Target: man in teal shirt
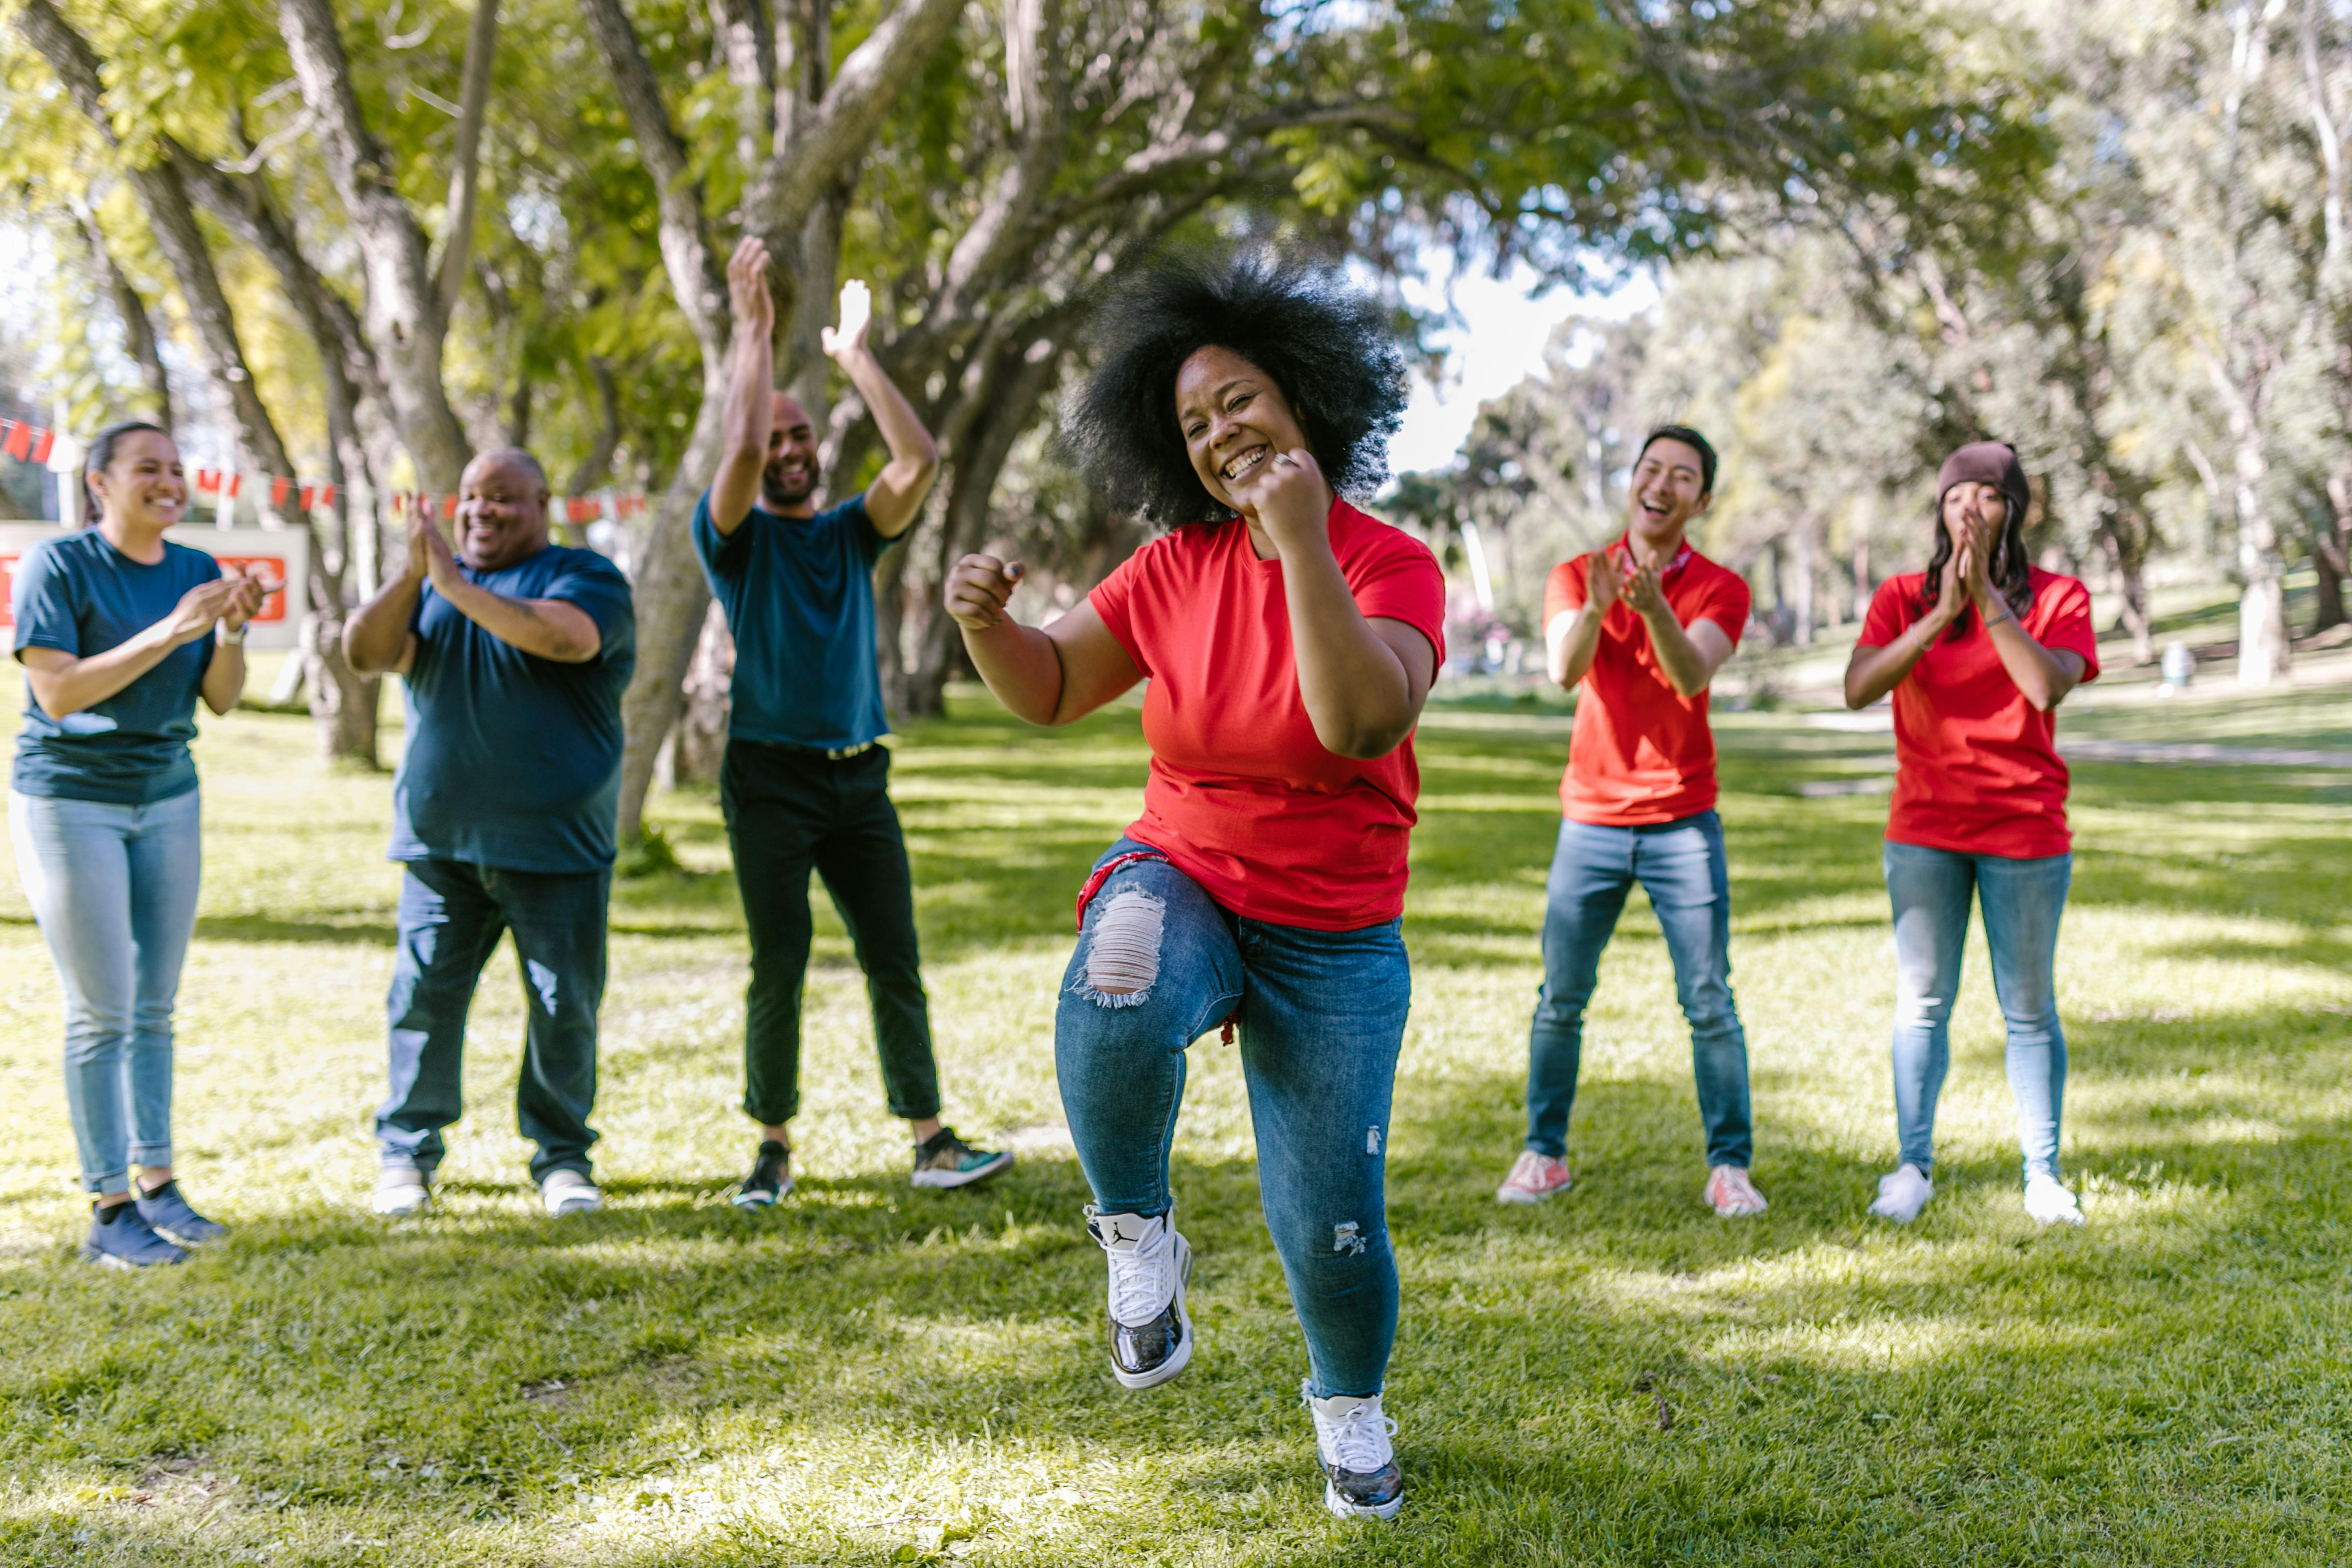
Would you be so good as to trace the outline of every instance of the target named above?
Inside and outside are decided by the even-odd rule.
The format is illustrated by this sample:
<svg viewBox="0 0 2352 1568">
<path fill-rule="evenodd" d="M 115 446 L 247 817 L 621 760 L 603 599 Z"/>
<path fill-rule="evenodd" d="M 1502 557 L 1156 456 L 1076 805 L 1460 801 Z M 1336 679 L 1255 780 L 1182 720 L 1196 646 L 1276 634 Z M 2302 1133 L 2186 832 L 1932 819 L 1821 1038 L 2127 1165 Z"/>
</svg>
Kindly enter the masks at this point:
<svg viewBox="0 0 2352 1568">
<path fill-rule="evenodd" d="M 940 1122 L 940 1105 L 903 833 L 887 791 L 888 756 L 876 655 L 871 571 L 879 555 L 912 526 L 936 474 L 936 447 L 866 344 L 863 319 L 824 333 L 824 349 L 846 373 L 880 426 L 890 458 L 865 492 L 820 513 L 815 508 L 817 438 L 808 414 L 772 386 L 772 311 L 764 245 L 747 237 L 728 266 L 735 325 L 724 423 L 728 447 L 691 522 L 695 546 L 737 646 L 720 796 L 751 938 L 752 975 L 747 997 L 745 1110 L 762 1127 L 758 1155 L 733 1201 L 748 1209 L 771 1205 L 791 1189 L 789 1121 L 798 1110 L 801 1004 L 812 936 L 807 885 L 812 869 L 823 877 L 865 970 L 890 1110 L 913 1124 L 913 1183 L 923 1187 L 959 1187 L 1004 1170 L 1013 1155 L 971 1148 Z"/>
<path fill-rule="evenodd" d="M 390 1216 L 425 1209 L 449 1126 L 462 1111 L 461 1064 L 467 1015 L 482 970 L 505 931 L 512 931 L 525 982 L 527 1050 L 516 1093 L 520 1131 L 538 1146 L 530 1169 L 551 1215 L 593 1210 L 602 1201 L 592 1177 L 598 1015 L 606 976 L 606 926 L 622 747 L 620 700 L 635 666 L 633 601 L 625 577 L 602 554 L 550 542 L 545 473 L 530 454 L 515 447 L 478 456 L 462 474 L 455 549 L 427 517 L 412 522 L 405 569 L 345 625 L 344 653 L 356 672 L 403 674 L 409 741 L 394 782 L 391 858 L 404 864 L 389 1016 L 390 1090 L 375 1121 L 383 1154 L 374 1208 Z"/>
</svg>

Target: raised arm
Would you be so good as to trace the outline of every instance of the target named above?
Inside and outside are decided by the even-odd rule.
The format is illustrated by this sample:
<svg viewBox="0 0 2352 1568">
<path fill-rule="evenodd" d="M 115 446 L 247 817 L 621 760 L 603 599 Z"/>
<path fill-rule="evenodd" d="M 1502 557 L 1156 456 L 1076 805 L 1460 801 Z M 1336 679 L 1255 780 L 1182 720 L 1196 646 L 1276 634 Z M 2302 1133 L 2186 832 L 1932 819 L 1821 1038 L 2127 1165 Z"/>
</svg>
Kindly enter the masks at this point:
<svg viewBox="0 0 2352 1568">
<path fill-rule="evenodd" d="M 589 613 L 564 600 L 549 598 L 525 599 L 504 596 L 465 579 L 450 546 L 435 523 L 419 519 L 429 563 L 429 579 L 434 591 L 485 631 L 524 652 L 556 662 L 584 663 L 595 658 L 601 649 L 601 633 Z"/>
<path fill-rule="evenodd" d="M 1143 679 L 1139 670 L 1089 603 L 1083 601 L 1043 629 L 1020 626 L 1004 612 L 1023 568 L 982 553 L 964 556 L 951 571 L 945 590 L 945 608 L 961 628 L 967 650 L 985 684 L 1011 713 L 1031 723 L 1047 726 L 1067 724 L 1118 697 Z"/>
<path fill-rule="evenodd" d="M 345 621 L 342 636 L 343 656 L 354 673 L 363 677 L 388 673 L 407 674 L 414 661 L 415 639 L 410 629 L 428 575 L 428 558 L 422 534 L 430 526 L 419 516 L 411 521 L 403 570 Z"/>
<path fill-rule="evenodd" d="M 180 647 L 212 635 L 215 626 L 235 604 L 247 578 L 232 574 L 187 590 L 168 616 L 110 650 L 83 658 L 55 648 L 29 646 L 18 650 L 36 703 L 54 721 L 90 709 L 122 691 Z"/>
<path fill-rule="evenodd" d="M 1942 574 L 1937 604 L 1885 646 L 1856 646 L 1844 676 L 1844 699 L 1849 708 L 1856 710 L 1874 703 L 1900 684 L 1921 658 L 1949 627 L 1964 607 L 1959 568 L 1970 551 L 1963 542 L 1953 563 Z"/>
<path fill-rule="evenodd" d="M 1358 605 L 1330 548 L 1328 530 L 1332 494 L 1313 456 L 1301 447 L 1259 466 L 1245 486 L 1246 500 L 1280 556 L 1301 699 L 1319 742 L 1332 753 L 1364 761 L 1384 756 L 1404 742 L 1417 721 L 1435 673 L 1435 649 L 1423 633 L 1398 619 L 1366 617 Z"/>
<path fill-rule="evenodd" d="M 201 683 L 201 694 L 207 707 L 216 715 L 225 715 L 234 708 L 243 690 L 247 671 L 242 636 L 236 641 L 220 640 L 215 647 Z M 236 635 L 258 612 L 268 592 L 257 579 L 242 574 L 233 574 L 225 578 L 235 585 L 216 627 L 221 634 Z"/>
<path fill-rule="evenodd" d="M 896 539 L 913 525 L 937 475 L 937 446 L 912 407 L 866 344 L 869 321 L 865 284 L 853 281 L 842 290 L 842 329 L 825 328 L 821 334 L 823 348 L 848 375 L 882 433 L 890 458 L 864 495 L 867 515 L 875 531 L 885 539 Z"/>
<path fill-rule="evenodd" d="M 1685 627 L 1664 594 L 1655 561 L 1636 561 L 1624 579 L 1624 601 L 1642 616 L 1649 631 L 1653 650 L 1661 670 L 1675 691 L 1687 700 L 1704 691 L 1734 648 L 1730 635 L 1712 619 L 1703 617 Z"/>
<path fill-rule="evenodd" d="M 1561 688 L 1572 690 L 1588 672 L 1598 647 L 1601 626 L 1606 616 L 1621 596 L 1623 577 L 1608 549 L 1592 554 L 1586 575 L 1586 603 L 1555 614 L 1545 625 L 1549 677 Z"/>
<path fill-rule="evenodd" d="M 722 537 L 730 535 L 740 526 L 758 498 L 774 414 L 772 388 L 774 305 L 765 279 L 770 258 L 762 241 L 748 236 L 740 242 L 729 262 L 728 274 L 733 318 L 728 387 L 722 416 L 724 448 L 710 488 L 710 520 Z"/>
</svg>

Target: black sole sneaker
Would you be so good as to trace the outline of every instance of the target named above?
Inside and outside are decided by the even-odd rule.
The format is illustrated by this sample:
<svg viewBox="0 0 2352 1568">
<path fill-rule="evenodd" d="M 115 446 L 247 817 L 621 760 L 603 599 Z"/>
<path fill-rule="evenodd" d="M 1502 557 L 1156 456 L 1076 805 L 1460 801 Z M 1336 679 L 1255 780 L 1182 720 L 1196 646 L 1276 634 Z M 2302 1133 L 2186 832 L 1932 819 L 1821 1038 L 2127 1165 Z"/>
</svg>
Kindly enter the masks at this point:
<svg viewBox="0 0 2352 1568">
<path fill-rule="evenodd" d="M 1010 1168 L 1015 1161 L 1011 1151 L 992 1152 L 973 1148 L 959 1138 L 952 1129 L 946 1128 L 916 1148 L 911 1182 L 919 1188 L 951 1189 L 977 1183 Z"/>
<path fill-rule="evenodd" d="M 761 1142 L 753 1169 L 731 1197 L 732 1204 L 741 1209 L 758 1209 L 772 1206 L 793 1189 L 793 1178 L 790 1166 L 790 1148 L 772 1141 Z"/>
<path fill-rule="evenodd" d="M 1148 1389 L 1171 1381 L 1188 1366 L 1194 1351 L 1195 1336 L 1185 1301 L 1193 1261 L 1189 1245 L 1179 1233 L 1171 1239 L 1178 1254 L 1176 1289 L 1168 1307 L 1149 1323 L 1133 1327 L 1111 1322 L 1111 1363 L 1116 1380 L 1129 1391 Z"/>
</svg>

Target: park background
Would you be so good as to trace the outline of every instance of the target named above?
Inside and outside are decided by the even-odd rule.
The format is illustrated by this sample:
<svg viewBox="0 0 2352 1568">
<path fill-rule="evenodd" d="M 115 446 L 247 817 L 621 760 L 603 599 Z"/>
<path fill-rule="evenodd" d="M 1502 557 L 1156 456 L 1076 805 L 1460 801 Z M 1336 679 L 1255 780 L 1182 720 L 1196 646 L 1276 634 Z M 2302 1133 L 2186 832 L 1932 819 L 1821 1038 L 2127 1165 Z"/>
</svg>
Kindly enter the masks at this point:
<svg viewBox="0 0 2352 1568">
<path fill-rule="evenodd" d="M 2352 476 L 2352 291 L 2344 234 L 2352 21 L 2326 0 L 1073 5 L 1065 0 L 5 0 L 0 4 L 0 417 L 75 438 L 126 414 L 170 422 L 195 466 L 244 474 L 239 523 L 307 554 L 305 649 L 258 662 L 250 709 L 205 724 L 208 879 L 180 1019 L 182 1166 L 228 1245 L 165 1277 L 105 1278 L 70 1261 L 80 1214 L 65 1130 L 55 981 L 12 876 L 0 876 L 0 1555 L 22 1563 L 2340 1563 L 2352 1250 L 2343 1217 L 2352 652 L 2342 603 Z M 1255 1217 L 1246 1119 L 1230 1052 L 1198 1047 L 1178 1178 L 1202 1268 L 1200 1364 L 1149 1400 L 1103 1375 L 1099 1264 L 1079 1226 L 1049 1058 L 1069 898 L 1090 857 L 1135 813 L 1145 755 L 1131 707 L 1049 737 L 959 681 L 957 641 L 934 609 L 944 566 L 984 544 L 1032 563 L 1017 612 L 1040 618 L 1115 565 L 1142 535 L 1086 489 L 1051 439 L 1057 399 L 1086 368 L 1088 310 L 1165 246 L 1269 241 L 1342 265 L 1393 306 L 1424 380 L 1376 509 L 1439 552 L 1452 587 L 1453 666 L 1420 742 L 1426 785 L 1407 929 L 1418 969 L 1392 1146 L 1393 1219 L 1408 1291 L 1393 1393 L 1413 1502 L 1377 1535 L 1314 1510 L 1295 1329 Z M 531 444 L 559 479 L 568 525 L 625 561 L 638 585 L 599 1171 L 604 1214 L 553 1226 L 537 1218 L 511 1126 L 511 960 L 496 961 L 478 1010 L 464 1121 L 441 1213 L 390 1230 L 364 1215 L 395 872 L 381 860 L 397 695 L 341 666 L 334 632 L 471 449 Z M 813 981 L 803 1186 L 793 1205 L 748 1223 L 724 1203 L 748 1131 L 738 1097 L 742 933 L 713 798 L 728 653 L 678 525 L 709 471 L 728 324 L 716 261 L 740 229 L 782 257 L 782 364 L 827 422 L 835 490 L 879 460 L 862 412 L 814 350 L 835 283 L 876 289 L 877 342 L 942 439 L 946 468 L 929 515 L 877 576 L 907 820 L 947 1084 L 966 1131 L 1023 1152 L 1012 1177 L 971 1194 L 905 1188 L 853 965 L 828 922 Z M 2015 1209 L 2015 1155 L 1979 949 L 1957 1026 L 1937 1197 L 1927 1218 L 1895 1232 L 1861 1217 L 1893 1154 L 1883 1061 L 1892 1007 L 1877 844 L 1891 763 L 1883 717 L 1836 710 L 1835 682 L 1862 604 L 1923 555 L 1935 463 L 1958 440 L 2017 443 L 2037 488 L 2031 537 L 2095 591 L 2106 675 L 2064 710 L 2077 766 L 2075 898 L 2059 960 L 2074 1069 L 2065 1152 L 2091 1224 L 2035 1233 Z M 1604 970 L 1574 1139 L 1575 1193 L 1528 1215 L 1490 1196 L 1517 1133 L 1543 873 L 1570 704 L 1528 672 L 1549 566 L 1608 536 L 1644 427 L 1685 417 L 1726 455 L 1699 543 L 1750 577 L 1759 605 L 1719 690 L 1738 982 L 1757 1069 L 1759 1174 L 1774 1207 L 1739 1227 L 1699 1206 L 1685 1042 L 1654 926 L 1633 913 Z M 0 510 L 58 517 L 58 475 L 0 443 Z"/>
</svg>

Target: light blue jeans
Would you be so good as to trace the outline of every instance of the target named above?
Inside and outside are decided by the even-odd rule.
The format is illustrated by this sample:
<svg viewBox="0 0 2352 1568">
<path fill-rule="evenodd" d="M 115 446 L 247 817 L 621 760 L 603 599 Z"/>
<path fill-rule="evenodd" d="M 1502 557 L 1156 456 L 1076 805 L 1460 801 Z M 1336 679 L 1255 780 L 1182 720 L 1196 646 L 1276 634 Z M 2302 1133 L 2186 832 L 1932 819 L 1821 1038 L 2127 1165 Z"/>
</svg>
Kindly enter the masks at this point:
<svg viewBox="0 0 2352 1568">
<path fill-rule="evenodd" d="M 2017 1108 L 2024 1173 L 2055 1175 L 2067 1059 L 2053 980 L 2058 929 L 2071 879 L 2071 855 L 2030 858 L 1982 856 L 1888 841 L 1884 847 L 1884 868 L 1893 907 L 1899 990 L 1891 1056 L 1901 1161 L 1930 1172 L 1935 1110 L 1948 1067 L 1948 1023 L 1961 972 L 1972 894 L 1982 910 L 1997 999 L 2007 1028 L 2006 1068 Z"/>
<path fill-rule="evenodd" d="M 105 1194 L 129 1191 L 129 1166 L 161 1167 L 172 1162 L 173 1021 L 177 985 L 195 917 L 201 873 L 201 795 L 194 790 L 145 805 L 130 805 L 10 794 L 8 814 L 19 876 L 60 978 L 65 1000 L 65 1076 L 68 1101 L 87 1191 Z"/>
<path fill-rule="evenodd" d="M 1719 817 L 1711 810 L 1668 823 L 1628 828 L 1563 821 L 1549 877 L 1541 943 L 1545 977 L 1530 1030 L 1528 1149 L 1562 1159 L 1580 1069 L 1582 1020 L 1597 984 L 1599 964 L 1635 881 L 1646 890 L 1673 964 L 1678 1000 L 1690 1028 L 1696 1087 L 1709 1166 L 1750 1166 L 1752 1142 L 1747 1043 L 1730 984 L 1727 864 Z"/>
<path fill-rule="evenodd" d="M 1055 1058 L 1060 1092 L 1082 1169 L 1102 1211 L 1161 1215 L 1173 1205 L 1169 1163 L 1192 1041 L 1234 1017 L 1255 1138 L 1262 1210 L 1307 1343 L 1317 1396 L 1380 1394 L 1398 1324 L 1399 1280 L 1385 1220 L 1384 1173 L 1393 1083 L 1410 999 L 1410 970 L 1398 921 L 1337 933 L 1244 919 L 1222 908 L 1192 879 L 1143 844 L 1123 838 L 1097 864 L 1142 852 L 1111 873 L 1085 910 L 1083 933 L 1066 974 L 1056 1016 Z M 1106 921 L 1123 905 L 1126 933 L 1114 936 L 1117 957 L 1097 953 Z M 1108 992 L 1097 983 L 1104 967 L 1119 968 L 1131 988 Z"/>
</svg>

